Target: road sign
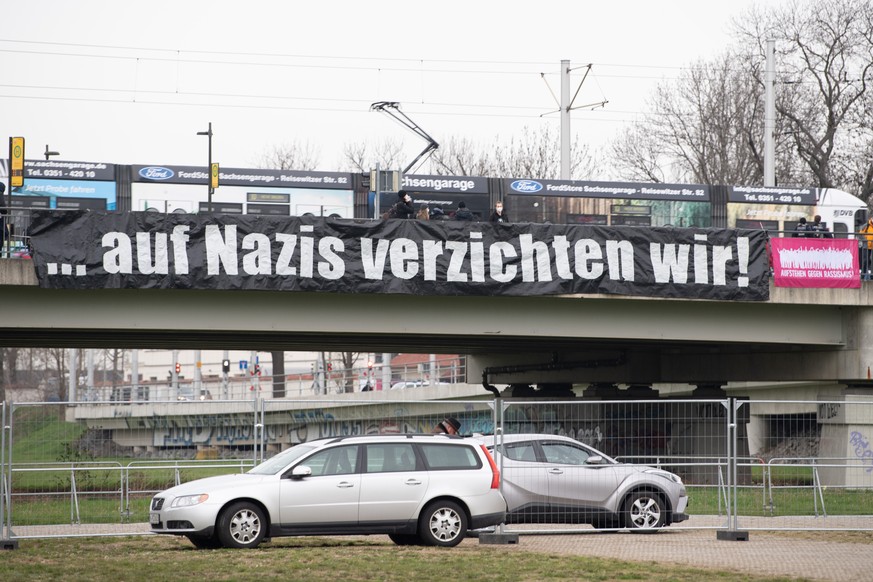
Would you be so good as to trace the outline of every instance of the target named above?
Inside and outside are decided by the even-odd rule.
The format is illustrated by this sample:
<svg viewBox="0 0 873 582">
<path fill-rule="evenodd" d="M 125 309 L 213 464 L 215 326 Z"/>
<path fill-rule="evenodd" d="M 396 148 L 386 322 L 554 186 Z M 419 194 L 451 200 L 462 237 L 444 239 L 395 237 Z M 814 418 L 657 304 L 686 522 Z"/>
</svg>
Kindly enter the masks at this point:
<svg viewBox="0 0 873 582">
<path fill-rule="evenodd" d="M 11 161 L 10 178 L 10 187 L 22 187 L 24 182 L 24 169 L 25 141 L 24 137 L 10 137 L 10 157 Z"/>
</svg>

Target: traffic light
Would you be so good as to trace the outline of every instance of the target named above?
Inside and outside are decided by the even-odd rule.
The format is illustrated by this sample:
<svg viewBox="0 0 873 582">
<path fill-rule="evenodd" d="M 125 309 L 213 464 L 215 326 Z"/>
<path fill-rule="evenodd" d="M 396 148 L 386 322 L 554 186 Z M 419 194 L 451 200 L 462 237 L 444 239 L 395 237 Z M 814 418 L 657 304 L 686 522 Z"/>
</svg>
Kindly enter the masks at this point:
<svg viewBox="0 0 873 582">
<path fill-rule="evenodd" d="M 178 362 L 176 362 L 175 367 L 175 371 L 177 374 L 180 373 L 181 369 L 181 364 Z"/>
<path fill-rule="evenodd" d="M 222 371 L 227 374 L 230 370 L 230 360 L 228 359 L 223 359 L 222 362 Z"/>
<path fill-rule="evenodd" d="M 332 372 L 332 363 L 330 362 L 328 362 L 327 367 L 328 372 Z"/>
</svg>

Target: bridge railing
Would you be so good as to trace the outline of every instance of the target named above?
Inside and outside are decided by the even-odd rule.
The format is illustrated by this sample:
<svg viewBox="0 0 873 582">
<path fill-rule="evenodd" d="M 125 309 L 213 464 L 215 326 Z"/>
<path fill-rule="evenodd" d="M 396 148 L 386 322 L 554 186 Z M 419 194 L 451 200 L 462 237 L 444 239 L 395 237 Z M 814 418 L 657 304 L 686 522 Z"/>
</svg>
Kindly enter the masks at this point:
<svg viewBox="0 0 873 582">
<path fill-rule="evenodd" d="M 0 206 L 0 231 L 2 243 L 0 247 L 0 258 L 30 258 L 30 240 L 29 229 L 31 222 L 31 210 L 25 209 L 4 207 Z"/>
<path fill-rule="evenodd" d="M 357 392 L 399 390 L 446 386 L 465 382 L 467 373 L 466 357 L 457 355 L 435 355 L 432 361 L 418 362 L 387 366 L 376 364 L 371 367 L 365 364 L 346 369 L 336 367 L 320 372 L 284 374 L 284 395 L 289 398 L 318 397 Z M 225 379 L 213 376 L 197 380 L 182 377 L 176 381 L 96 382 L 92 385 L 82 385 L 77 388 L 75 400 L 83 402 L 117 402 L 181 400 L 231 400 L 273 398 L 277 376 L 265 375 L 234 375 Z M 384 381 L 383 369 L 387 371 L 388 381 Z"/>
</svg>

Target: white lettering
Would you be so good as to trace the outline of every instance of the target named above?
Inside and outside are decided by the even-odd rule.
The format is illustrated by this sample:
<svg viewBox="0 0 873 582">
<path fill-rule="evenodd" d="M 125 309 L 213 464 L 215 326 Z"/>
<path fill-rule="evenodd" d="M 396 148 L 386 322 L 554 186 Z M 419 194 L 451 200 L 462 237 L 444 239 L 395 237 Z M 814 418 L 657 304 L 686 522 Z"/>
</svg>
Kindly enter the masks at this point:
<svg viewBox="0 0 873 582">
<path fill-rule="evenodd" d="M 103 253 L 103 268 L 109 274 L 132 274 L 132 247 L 130 238 L 126 233 L 118 232 L 109 232 L 104 235 L 101 242 L 103 247 L 112 247 L 112 249 Z"/>
<path fill-rule="evenodd" d="M 361 239 L 361 248 L 362 254 L 361 259 L 365 278 L 377 280 L 382 280 L 390 245 L 390 241 L 383 239 L 379 239 L 377 243 L 375 253 L 373 249 L 373 239 L 367 238 Z"/>
<path fill-rule="evenodd" d="M 659 283 L 667 283 L 671 281 L 682 284 L 687 283 L 688 269 L 688 261 L 690 250 L 690 245 L 663 244 L 650 242 L 650 253 L 655 281 Z"/>
<path fill-rule="evenodd" d="M 227 225 L 225 230 L 226 238 L 222 236 L 221 226 L 208 224 L 205 229 L 205 236 L 207 267 L 207 275 L 216 276 L 221 273 L 221 267 L 224 266 L 224 272 L 229 275 L 238 275 L 237 254 L 237 225 L 231 224 Z"/>
</svg>

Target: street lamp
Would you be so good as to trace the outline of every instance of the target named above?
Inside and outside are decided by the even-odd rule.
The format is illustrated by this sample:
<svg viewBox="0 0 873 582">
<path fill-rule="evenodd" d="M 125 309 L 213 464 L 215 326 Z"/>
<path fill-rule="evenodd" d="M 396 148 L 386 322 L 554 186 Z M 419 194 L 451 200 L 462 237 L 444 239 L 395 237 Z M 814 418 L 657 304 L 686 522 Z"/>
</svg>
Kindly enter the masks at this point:
<svg viewBox="0 0 873 582">
<path fill-rule="evenodd" d="M 60 155 L 60 153 L 56 151 L 51 151 L 48 144 L 46 144 L 45 153 L 44 151 L 45 159 L 49 160 L 51 155 L 52 156 L 56 156 Z"/>
<path fill-rule="evenodd" d="M 208 131 L 202 132 L 197 132 L 197 135 L 203 135 L 208 137 L 208 160 L 207 173 L 208 199 L 207 210 L 211 215 L 212 211 L 212 205 L 213 189 L 211 176 L 212 168 L 212 138 L 213 134 L 211 121 L 208 125 Z"/>
</svg>

